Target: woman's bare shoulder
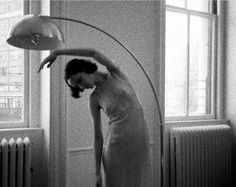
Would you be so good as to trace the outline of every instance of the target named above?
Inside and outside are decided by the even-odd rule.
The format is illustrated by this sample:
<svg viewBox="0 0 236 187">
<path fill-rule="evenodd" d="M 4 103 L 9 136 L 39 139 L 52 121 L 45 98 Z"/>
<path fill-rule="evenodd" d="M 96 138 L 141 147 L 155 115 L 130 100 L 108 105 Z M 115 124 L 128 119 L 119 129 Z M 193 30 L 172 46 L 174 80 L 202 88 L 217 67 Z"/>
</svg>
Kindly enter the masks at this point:
<svg viewBox="0 0 236 187">
<path fill-rule="evenodd" d="M 119 67 L 117 68 L 111 72 L 109 73 L 114 77 L 119 78 L 126 81 L 129 81 L 127 77 L 123 71 L 121 71 Z"/>
</svg>

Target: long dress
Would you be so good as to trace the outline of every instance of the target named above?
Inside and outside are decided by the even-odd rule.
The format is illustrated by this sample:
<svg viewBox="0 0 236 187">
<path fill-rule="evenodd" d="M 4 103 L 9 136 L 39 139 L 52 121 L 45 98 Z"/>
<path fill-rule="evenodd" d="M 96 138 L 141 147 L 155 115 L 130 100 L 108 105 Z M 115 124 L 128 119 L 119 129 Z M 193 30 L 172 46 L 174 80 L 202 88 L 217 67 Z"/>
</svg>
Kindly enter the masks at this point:
<svg viewBox="0 0 236 187">
<path fill-rule="evenodd" d="M 109 118 L 109 128 L 105 143 L 105 148 L 103 154 L 103 162 L 105 177 L 105 183 L 106 187 L 150 187 L 152 184 L 152 176 L 149 151 L 148 146 L 149 142 L 148 131 L 146 123 L 140 103 L 128 79 L 121 71 L 118 70 L 110 73 L 106 82 L 102 87 L 96 88 L 94 92 L 97 95 L 100 106 Z"/>
</svg>

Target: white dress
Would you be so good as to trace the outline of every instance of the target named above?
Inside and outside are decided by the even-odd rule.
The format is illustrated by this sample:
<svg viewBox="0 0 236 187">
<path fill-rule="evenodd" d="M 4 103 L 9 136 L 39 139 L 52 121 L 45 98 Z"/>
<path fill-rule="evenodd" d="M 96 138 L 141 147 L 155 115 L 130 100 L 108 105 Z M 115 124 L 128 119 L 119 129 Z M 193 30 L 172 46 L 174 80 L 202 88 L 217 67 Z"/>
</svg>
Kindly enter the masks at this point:
<svg viewBox="0 0 236 187">
<path fill-rule="evenodd" d="M 150 187 L 152 183 L 152 176 L 148 145 L 149 139 L 147 126 L 144 118 L 142 109 L 134 90 L 125 75 L 118 70 L 115 72 L 110 73 L 106 82 L 103 86 L 95 89 L 94 93 L 98 98 L 99 103 L 102 109 L 110 119 L 109 124 L 109 128 L 106 140 L 105 148 L 103 154 L 103 163 L 105 175 L 105 183 L 106 187 Z"/>
</svg>

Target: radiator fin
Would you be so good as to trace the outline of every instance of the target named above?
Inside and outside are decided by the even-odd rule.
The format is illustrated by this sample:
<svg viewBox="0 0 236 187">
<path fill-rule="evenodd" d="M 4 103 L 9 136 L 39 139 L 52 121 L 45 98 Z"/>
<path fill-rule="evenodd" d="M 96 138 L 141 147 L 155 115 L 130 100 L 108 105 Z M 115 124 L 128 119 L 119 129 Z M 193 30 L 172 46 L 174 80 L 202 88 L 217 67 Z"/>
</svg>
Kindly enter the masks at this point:
<svg viewBox="0 0 236 187">
<path fill-rule="evenodd" d="M 14 139 L 12 139 L 14 138 L 10 139 L 9 144 L 9 153 L 10 155 L 8 160 L 9 164 L 9 168 L 10 170 L 8 179 L 9 181 L 9 186 L 11 187 L 15 187 L 16 185 L 15 180 L 16 164 L 16 143 Z"/>
</svg>

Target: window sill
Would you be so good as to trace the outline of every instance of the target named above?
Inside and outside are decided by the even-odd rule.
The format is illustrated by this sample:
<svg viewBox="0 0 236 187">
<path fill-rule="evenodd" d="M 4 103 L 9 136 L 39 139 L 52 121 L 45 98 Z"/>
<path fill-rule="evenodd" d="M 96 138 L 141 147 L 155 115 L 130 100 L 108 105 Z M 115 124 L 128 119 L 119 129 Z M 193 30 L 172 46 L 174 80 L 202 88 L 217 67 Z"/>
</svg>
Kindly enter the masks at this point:
<svg viewBox="0 0 236 187">
<path fill-rule="evenodd" d="M 188 126 L 203 125 L 216 125 L 225 124 L 229 124 L 229 120 L 225 119 L 208 119 L 210 120 L 206 119 L 208 120 L 193 120 L 185 121 L 187 120 L 179 121 L 169 121 L 164 123 L 165 125 L 170 126 Z"/>
<path fill-rule="evenodd" d="M 42 128 L 6 128 L 4 129 L 0 129 L 0 134 L 2 133 L 6 134 L 11 133 L 9 134 L 14 133 L 23 133 L 28 132 L 26 133 L 31 133 L 43 131 L 45 130 Z"/>
</svg>

